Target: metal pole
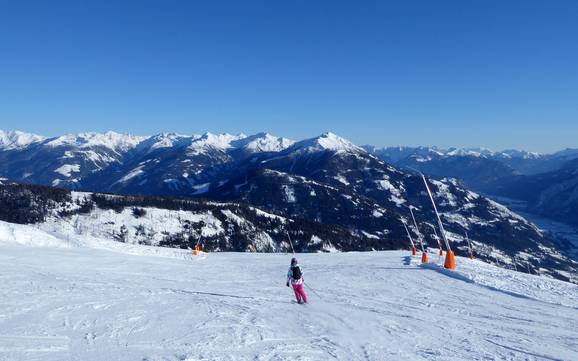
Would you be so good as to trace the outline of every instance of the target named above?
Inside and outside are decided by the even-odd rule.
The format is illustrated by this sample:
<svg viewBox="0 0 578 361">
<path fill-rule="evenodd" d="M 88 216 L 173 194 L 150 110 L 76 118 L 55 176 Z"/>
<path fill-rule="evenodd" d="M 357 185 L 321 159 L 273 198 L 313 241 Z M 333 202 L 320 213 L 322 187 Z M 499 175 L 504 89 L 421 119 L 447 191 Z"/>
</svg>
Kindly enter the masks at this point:
<svg viewBox="0 0 578 361">
<path fill-rule="evenodd" d="M 447 251 L 451 251 L 451 248 L 446 236 L 444 228 L 439 214 L 435 203 L 433 197 L 426 180 L 425 175 L 422 174 L 422 178 L 423 180 L 428 194 L 434 209 L 442 237 L 446 246 Z"/>
<path fill-rule="evenodd" d="M 292 242 L 291 238 L 287 230 L 286 233 L 288 237 L 292 251 L 293 255 L 295 255 L 295 253 Z"/>
<path fill-rule="evenodd" d="M 411 206 L 409 206 L 410 213 L 415 227 L 418 235 L 418 239 L 420 243 L 420 245 L 422 252 L 426 252 L 425 251 L 423 244 L 422 236 L 420 232 L 416 221 Z"/>
<path fill-rule="evenodd" d="M 473 257 L 473 251 L 471 243 L 468 236 L 467 231 L 465 231 L 466 238 L 468 245 L 469 249 L 470 257 Z"/>
<path fill-rule="evenodd" d="M 405 223 L 403 220 L 401 220 L 403 225 L 405 229 L 411 244 L 412 248 L 416 248 L 415 247 L 413 240 Z"/>
</svg>

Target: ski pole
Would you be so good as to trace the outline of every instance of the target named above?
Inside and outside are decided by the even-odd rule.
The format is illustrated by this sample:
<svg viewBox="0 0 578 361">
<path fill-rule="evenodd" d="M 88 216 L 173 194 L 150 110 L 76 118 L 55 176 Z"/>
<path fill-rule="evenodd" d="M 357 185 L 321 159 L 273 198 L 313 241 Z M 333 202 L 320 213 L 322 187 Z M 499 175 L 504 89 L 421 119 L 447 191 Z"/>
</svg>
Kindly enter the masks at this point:
<svg viewBox="0 0 578 361">
<path fill-rule="evenodd" d="M 307 286 L 315 295 L 321 299 L 323 299 L 314 289 L 305 282 L 303 282 L 305 286 Z"/>
</svg>

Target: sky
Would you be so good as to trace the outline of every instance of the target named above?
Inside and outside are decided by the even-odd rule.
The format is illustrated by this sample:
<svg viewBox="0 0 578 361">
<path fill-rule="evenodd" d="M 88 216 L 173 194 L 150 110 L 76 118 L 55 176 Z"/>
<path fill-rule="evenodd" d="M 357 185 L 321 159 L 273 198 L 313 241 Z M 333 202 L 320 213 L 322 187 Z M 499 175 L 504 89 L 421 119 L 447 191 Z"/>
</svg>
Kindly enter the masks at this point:
<svg viewBox="0 0 578 361">
<path fill-rule="evenodd" d="M 143 135 L 165 132 L 193 134 L 206 132 L 253 133 L 264 131 L 298 140 L 331 131 L 359 144 L 388 145 L 435 145 L 443 147 L 487 147 L 495 150 L 513 148 L 547 152 L 578 145 L 578 0 L 388 1 L 291 0 L 281 1 L 160 0 L 116 1 L 0 0 L 0 129 L 29 131 L 45 135 L 108 130 Z"/>
</svg>

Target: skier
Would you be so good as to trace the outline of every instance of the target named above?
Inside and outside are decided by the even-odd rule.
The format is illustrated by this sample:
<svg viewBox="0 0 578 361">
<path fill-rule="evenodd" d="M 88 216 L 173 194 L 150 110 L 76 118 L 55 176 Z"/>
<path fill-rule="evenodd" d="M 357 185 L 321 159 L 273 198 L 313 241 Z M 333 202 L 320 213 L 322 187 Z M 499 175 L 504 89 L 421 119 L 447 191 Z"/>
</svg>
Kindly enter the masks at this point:
<svg viewBox="0 0 578 361">
<path fill-rule="evenodd" d="M 297 302 L 300 304 L 307 303 L 307 296 L 304 290 L 304 285 L 303 274 L 301 269 L 296 258 L 292 258 L 291 265 L 287 274 L 287 281 L 286 286 L 289 287 L 290 283 L 293 288 Z"/>
</svg>

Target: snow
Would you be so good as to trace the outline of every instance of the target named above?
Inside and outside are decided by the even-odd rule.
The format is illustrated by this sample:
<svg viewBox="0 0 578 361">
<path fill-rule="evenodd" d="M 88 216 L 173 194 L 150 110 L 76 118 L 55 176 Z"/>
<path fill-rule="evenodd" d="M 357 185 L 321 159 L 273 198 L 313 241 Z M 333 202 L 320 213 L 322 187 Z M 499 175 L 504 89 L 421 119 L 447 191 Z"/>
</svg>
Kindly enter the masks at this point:
<svg viewBox="0 0 578 361">
<path fill-rule="evenodd" d="M 100 163 L 109 164 L 117 161 L 115 158 L 104 153 L 102 154 L 96 152 L 91 150 L 80 150 L 74 152 L 66 151 L 62 159 L 72 158 L 76 156 L 80 157 L 84 159 L 89 160 L 98 165 Z"/>
<path fill-rule="evenodd" d="M 209 150 L 217 149 L 218 150 L 226 150 L 232 147 L 232 142 L 238 140 L 246 138 L 247 136 L 243 134 L 236 135 L 226 134 L 227 133 L 219 134 L 215 134 L 208 132 L 198 138 L 193 140 L 191 144 L 188 148 L 189 154 L 194 155 L 203 154 Z"/>
<path fill-rule="evenodd" d="M 248 153 L 267 152 L 279 152 L 289 147 L 295 143 L 295 142 L 289 139 L 281 137 L 277 137 L 273 135 L 266 133 L 258 133 L 258 134 L 251 136 L 235 142 L 233 142 L 233 146 L 238 147 L 245 149 Z"/>
<path fill-rule="evenodd" d="M 0 244 L 9 243 L 38 246 L 43 247 L 43 246 L 60 247 L 69 247 L 69 244 L 61 239 L 53 236 L 41 230 L 35 229 L 29 226 L 9 223 L 0 220 Z M 1 321 L 1 314 L 0 319 Z"/>
<path fill-rule="evenodd" d="M 338 176 L 332 177 L 336 180 L 345 185 L 350 185 L 350 184 L 347 180 L 343 175 L 339 174 Z"/>
<path fill-rule="evenodd" d="M 149 137 L 142 141 L 137 147 L 138 151 L 143 151 L 147 154 L 159 149 L 175 147 L 179 145 L 190 144 L 194 138 L 199 136 L 189 136 L 173 133 L 161 133 L 156 135 Z"/>
<path fill-rule="evenodd" d="M 355 145 L 349 141 L 330 132 L 327 132 L 318 137 L 305 140 L 295 143 L 290 149 L 293 151 L 299 151 L 314 152 L 326 150 L 337 152 L 352 152 L 356 153 L 361 152 L 365 153 L 365 150 Z"/>
<path fill-rule="evenodd" d="M 40 142 L 46 138 L 35 134 L 27 133 L 19 131 L 11 131 L 7 132 L 0 129 L 0 150 L 6 150 L 21 149 L 26 147 L 32 144 Z"/>
<path fill-rule="evenodd" d="M 242 149 L 246 152 L 250 153 L 267 152 L 278 152 L 283 150 L 294 144 L 294 141 L 281 137 L 277 137 L 267 133 L 259 133 L 254 135 L 248 136 L 244 134 L 232 135 L 227 133 L 215 134 L 208 132 L 203 135 L 192 140 L 191 144 L 188 148 L 190 155 L 198 155 L 203 154 L 213 150 L 226 151 L 238 149 Z"/>
<path fill-rule="evenodd" d="M 225 133 L 221 134 L 215 134 L 208 132 L 202 135 L 186 135 L 174 133 L 162 133 L 151 136 L 135 136 L 127 134 L 121 134 L 111 131 L 104 133 L 89 132 L 76 134 L 67 134 L 48 139 L 37 135 L 20 132 L 4 132 L 0 130 L 0 149 L 8 149 L 23 148 L 31 144 L 44 141 L 43 145 L 53 148 L 66 146 L 75 148 L 75 152 L 67 151 L 63 154 L 65 158 L 71 158 L 76 153 L 94 161 L 107 159 L 100 159 L 106 155 L 95 153 L 82 153 L 85 149 L 95 147 L 104 147 L 120 154 L 125 153 L 133 149 L 146 153 L 165 148 L 187 148 L 189 155 L 205 154 L 209 151 L 214 150 L 226 151 L 241 148 L 250 153 L 263 152 L 279 152 L 293 145 L 295 141 L 285 138 L 277 137 L 267 133 L 260 133 L 250 136 L 243 134 L 233 135 Z"/>
<path fill-rule="evenodd" d="M 295 191 L 293 187 L 289 185 L 282 185 L 282 188 L 284 192 L 285 200 L 288 203 L 295 203 L 296 201 Z"/>
<path fill-rule="evenodd" d="M 81 237 L 111 239 L 119 235 L 121 226 L 126 226 L 126 242 L 135 244 L 142 243 L 152 245 L 158 245 L 168 235 L 173 235 L 183 232 L 183 227 L 185 220 L 195 225 L 203 221 L 204 225 L 200 234 L 205 237 L 217 236 L 224 233 L 223 225 L 212 213 L 208 212 L 193 213 L 179 210 L 169 210 L 147 207 L 143 207 L 146 216 L 136 218 L 132 213 L 132 209 L 128 208 L 119 213 L 112 210 L 104 210 L 96 208 L 89 213 L 76 215 L 68 222 L 64 222 L 60 217 L 49 217 L 46 222 L 38 225 L 42 229 L 48 232 L 65 237 Z"/>
<path fill-rule="evenodd" d="M 252 207 L 248 207 L 253 211 L 259 216 L 277 220 L 283 222 L 281 223 L 285 223 L 287 222 L 287 218 L 273 214 L 269 213 L 257 208 Z"/>
<path fill-rule="evenodd" d="M 253 239 L 255 246 L 253 250 L 251 251 L 262 252 L 273 250 L 277 249 L 276 248 L 275 242 L 273 240 L 270 236 L 270 235 L 265 232 L 257 232 L 257 233 L 253 235 Z"/>
<path fill-rule="evenodd" d="M 387 154 L 395 162 L 407 157 L 416 156 L 416 161 L 424 162 L 434 159 L 428 155 L 452 157 L 459 156 L 485 157 L 488 158 L 512 158 L 535 159 L 547 155 L 539 153 L 520 150 L 513 150 L 493 151 L 487 148 L 453 148 L 445 149 L 434 146 L 430 147 L 402 147 L 398 146 L 377 148 L 369 146 L 364 147 L 374 153 Z M 563 153 L 559 151 L 557 154 Z"/>
<path fill-rule="evenodd" d="M 143 167 L 142 165 L 135 168 L 128 173 L 115 183 L 125 183 L 132 179 L 133 178 L 141 176 L 144 172 L 143 170 L 144 166 Z"/>
<path fill-rule="evenodd" d="M 376 182 L 381 189 L 385 190 L 390 192 L 390 198 L 389 196 L 390 201 L 394 202 L 397 206 L 399 206 L 403 205 L 406 201 L 402 196 L 401 191 L 394 186 L 389 180 L 389 176 L 385 176 L 385 178 L 381 180 L 376 181 Z"/>
<path fill-rule="evenodd" d="M 440 215 L 444 218 L 446 222 L 460 225 L 462 228 L 466 229 L 470 229 L 470 220 L 467 219 L 462 215 L 458 213 L 453 213 L 445 212 Z"/>
<path fill-rule="evenodd" d="M 247 222 L 242 218 L 237 215 L 231 211 L 226 209 L 227 210 L 221 210 L 222 213 L 238 225 L 240 226 L 246 224 Z"/>
<path fill-rule="evenodd" d="M 453 180 L 445 178 L 441 181 L 430 179 L 429 181 L 435 185 L 438 189 L 435 194 L 437 199 L 442 199 L 439 203 L 443 206 L 447 206 L 456 207 L 457 205 L 457 200 L 454 194 L 450 192 L 449 185 L 446 183 L 451 183 Z"/>
<path fill-rule="evenodd" d="M 369 233 L 365 231 L 361 231 L 362 234 L 366 237 L 372 239 L 380 239 L 380 237 L 373 234 Z"/>
<path fill-rule="evenodd" d="M 568 360 L 577 359 L 576 334 L 578 327 L 578 286 L 549 279 L 510 271 L 457 257 L 457 272 L 446 271 L 433 264 L 424 267 L 404 251 L 324 254 L 301 254 L 297 256 L 305 272 L 310 304 L 303 306 L 292 303 L 292 293 L 284 284 L 290 254 L 213 253 L 198 259 L 185 250 L 164 249 L 109 242 L 96 249 L 72 240 L 72 248 L 40 247 L 48 235 L 28 226 L 19 226 L 19 238 L 30 232 L 28 247 L 0 238 L 0 277 L 2 281 L 0 311 L 0 360 L 13 360 L 218 360 L 450 360 L 481 359 Z"/>
<path fill-rule="evenodd" d="M 125 152 L 137 146 L 145 137 L 129 135 L 130 134 L 121 134 L 111 131 L 104 133 L 96 133 L 92 132 L 75 134 L 70 134 L 64 135 L 50 139 L 46 142 L 46 146 L 53 147 L 70 146 L 74 147 L 85 148 L 100 146 L 105 147 L 119 153 Z"/>
<path fill-rule="evenodd" d="M 191 187 L 195 190 L 195 192 L 191 194 L 196 195 L 207 193 L 209 191 L 211 183 L 202 183 L 204 184 L 195 185 Z"/>
<path fill-rule="evenodd" d="M 71 177 L 71 173 L 76 172 L 80 172 L 80 165 L 76 164 L 66 164 L 54 170 L 55 173 L 58 173 L 65 177 Z"/>
<path fill-rule="evenodd" d="M 324 241 L 322 239 L 315 235 L 312 235 L 310 240 L 312 245 L 322 244 Z"/>
</svg>

